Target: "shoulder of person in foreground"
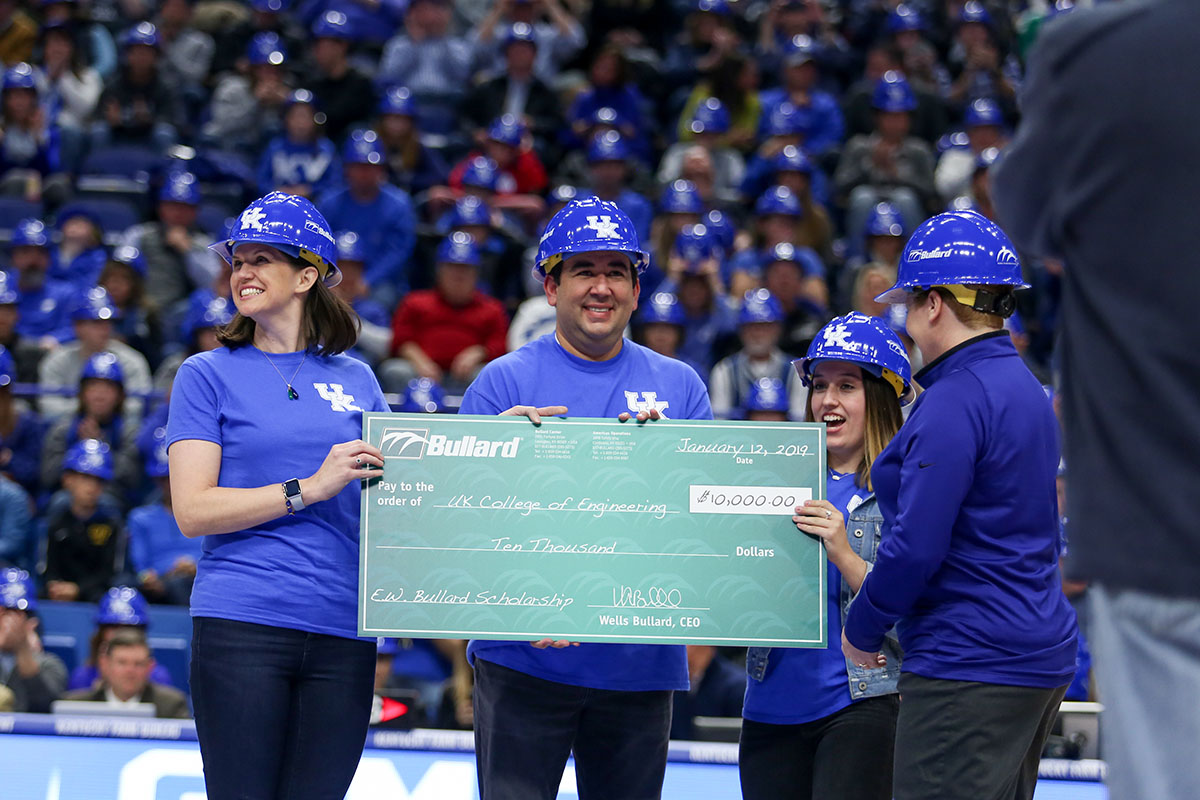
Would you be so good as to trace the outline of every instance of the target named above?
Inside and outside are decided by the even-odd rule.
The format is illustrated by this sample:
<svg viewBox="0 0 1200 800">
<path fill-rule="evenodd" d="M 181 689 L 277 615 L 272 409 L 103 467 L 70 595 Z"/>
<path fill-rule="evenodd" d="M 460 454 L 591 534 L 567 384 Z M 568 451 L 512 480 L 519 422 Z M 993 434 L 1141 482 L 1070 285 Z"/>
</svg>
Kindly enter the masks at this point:
<svg viewBox="0 0 1200 800">
<path fill-rule="evenodd" d="M 547 344 L 545 340 L 551 333 L 533 340 L 514 351 L 505 354 L 485 364 L 464 394 L 459 413 L 468 414 L 495 415 L 522 403 L 521 396 L 522 387 L 528 384 L 536 373 L 538 360 L 543 357 Z"/>
<path fill-rule="evenodd" d="M 666 412 L 672 419 L 712 419 L 713 415 L 707 388 L 703 380 L 692 366 L 680 360 L 667 357 L 627 339 L 624 346 L 632 348 L 631 356 L 642 360 L 655 378 L 655 386 L 669 386 L 673 392 L 677 388 L 681 396 L 678 400 L 667 398 L 677 405 Z"/>
</svg>

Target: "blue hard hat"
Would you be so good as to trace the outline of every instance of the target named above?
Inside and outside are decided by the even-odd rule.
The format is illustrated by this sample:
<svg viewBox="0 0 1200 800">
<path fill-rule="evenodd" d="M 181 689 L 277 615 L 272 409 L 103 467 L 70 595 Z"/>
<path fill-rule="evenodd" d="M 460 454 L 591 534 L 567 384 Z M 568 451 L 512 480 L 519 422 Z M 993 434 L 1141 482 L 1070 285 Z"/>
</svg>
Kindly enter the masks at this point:
<svg viewBox="0 0 1200 800">
<path fill-rule="evenodd" d="M 695 8 L 695 12 L 703 12 L 712 13 L 721 16 L 731 16 L 733 12 L 731 7 L 727 0 L 697 0 Z"/>
<path fill-rule="evenodd" d="M 190 303 L 181 326 L 184 341 L 190 343 L 198 331 L 209 328 L 221 327 L 230 323 L 234 317 L 235 309 L 233 302 L 229 299 L 221 296 L 210 296 L 199 301 Z"/>
<path fill-rule="evenodd" d="M 466 265 L 477 267 L 481 264 L 479 249 L 471 235 L 462 231 L 455 231 L 443 239 L 437 250 L 435 261 L 439 264 L 445 263 Z"/>
<path fill-rule="evenodd" d="M 764 376 L 751 384 L 745 405 L 745 411 L 758 411 L 781 412 L 787 413 L 789 409 L 789 400 L 787 391 L 783 382 L 777 378 Z"/>
<path fill-rule="evenodd" d="M 469 161 L 462 177 L 462 185 L 486 189 L 490 191 L 495 191 L 499 180 L 499 167 L 495 161 L 485 156 L 480 155 L 473 158 Z"/>
<path fill-rule="evenodd" d="M 285 111 L 295 105 L 302 104 L 311 106 L 315 109 L 318 104 L 314 94 L 310 90 L 303 88 L 297 88 L 290 93 L 284 104 Z"/>
<path fill-rule="evenodd" d="M 136 588 L 129 586 L 116 586 L 109 589 L 99 600 L 95 623 L 101 625 L 147 626 L 149 622 L 149 606 L 145 598 Z"/>
<path fill-rule="evenodd" d="M 917 108 L 916 97 L 908 81 L 900 72 L 893 70 L 888 70 L 875 84 L 872 97 L 872 105 L 877 110 L 887 112 L 910 112 Z"/>
<path fill-rule="evenodd" d="M 5 91 L 12 89 L 25 89 L 37 92 L 37 84 L 33 69 L 27 62 L 20 62 L 5 70 L 1 89 Z"/>
<path fill-rule="evenodd" d="M 780 185 L 775 185 L 766 190 L 757 200 L 755 206 L 755 214 L 759 216 L 774 215 L 783 215 L 797 217 L 803 216 L 803 208 L 800 200 L 790 188 Z"/>
<path fill-rule="evenodd" d="M 113 303 L 107 290 L 99 286 L 94 286 L 82 292 L 76 299 L 71 315 L 72 320 L 105 320 L 112 321 L 119 318 L 120 313 Z"/>
<path fill-rule="evenodd" d="M 152 22 L 142 21 L 125 31 L 120 38 L 120 46 L 125 47 L 136 45 L 150 46 L 157 49 L 160 45 L 160 38 L 158 30 Z"/>
<path fill-rule="evenodd" d="M 166 433 L 166 428 L 164 424 L 156 428 L 152 433 L 150 445 L 143 453 L 146 475 L 151 478 L 169 477 L 169 464 Z"/>
<path fill-rule="evenodd" d="M 148 274 L 148 265 L 143 255 L 139 249 L 131 245 L 119 245 L 113 249 L 108 261 L 125 265 L 133 270 L 144 279 Z"/>
<path fill-rule="evenodd" d="M 116 355 L 110 352 L 104 351 L 95 354 L 88 358 L 81 369 L 80 380 L 98 379 L 110 381 L 124 386 L 124 372 Z"/>
<path fill-rule="evenodd" d="M 731 124 L 729 112 L 723 103 L 715 97 L 707 97 L 696 107 L 689 125 L 690 132 L 694 134 L 710 133 L 723 134 L 729 131 Z"/>
<path fill-rule="evenodd" d="M 866 236 L 890 236 L 899 237 L 905 234 L 904 220 L 895 206 L 888 202 L 880 202 L 873 207 L 868 217 L 865 232 Z"/>
<path fill-rule="evenodd" d="M 178 170 L 168 174 L 160 190 L 158 197 L 159 202 L 176 202 L 194 206 L 198 206 L 201 201 L 201 193 L 196 176 L 190 172 Z"/>
<path fill-rule="evenodd" d="M 7 568 L 0 571 L 0 606 L 8 609 L 24 611 L 30 613 L 35 612 L 37 608 L 36 590 L 32 579 L 27 571 L 16 568 Z"/>
<path fill-rule="evenodd" d="M 703 201 L 696 187 L 691 181 L 678 178 L 665 187 L 661 196 L 659 206 L 661 213 L 674 213 L 699 214 L 703 212 Z"/>
<path fill-rule="evenodd" d="M 20 298 L 20 294 L 16 279 L 11 277 L 9 273 L 0 269 L 0 305 L 15 305 L 19 303 Z M 4 349 L 1 344 L 0 349 Z"/>
<path fill-rule="evenodd" d="M 361 236 L 356 231 L 339 231 L 334 234 L 336 245 L 336 257 L 339 264 L 343 264 L 347 261 L 366 262 L 366 253 L 365 244 Z"/>
<path fill-rule="evenodd" d="M 777 298 L 773 296 L 771 292 L 764 288 L 748 290 L 743 299 L 738 319 L 738 326 L 755 323 L 775 323 L 783 321 L 785 315 L 782 306 Z"/>
<path fill-rule="evenodd" d="M 992 17 L 984 5 L 978 0 L 968 0 L 962 7 L 958 16 L 958 24 L 977 23 L 982 24 L 990 27 L 992 23 Z"/>
<path fill-rule="evenodd" d="M 996 147 L 990 147 L 983 150 L 976 156 L 975 167 L 976 172 L 989 169 L 999 158 L 1001 154 L 1001 150 Z"/>
<path fill-rule="evenodd" d="M 873 375 L 887 381 L 896 392 L 898 398 L 903 398 L 910 392 L 912 375 L 907 351 L 900 339 L 882 320 L 855 311 L 844 316 L 835 318 L 825 325 L 813 340 L 805 357 L 792 361 L 805 386 L 811 386 L 814 368 L 819 362 L 830 360 L 855 363 Z"/>
<path fill-rule="evenodd" d="M 813 163 L 802 148 L 789 144 L 780 150 L 772 159 L 772 167 L 775 172 L 781 172 L 785 171 L 798 172 L 808 175 L 812 175 L 814 168 Z"/>
<path fill-rule="evenodd" d="M 446 400 L 444 391 L 438 383 L 428 378 L 421 377 L 410 380 L 405 389 L 399 410 L 403 412 L 418 413 L 434 413 L 443 411 L 446 407 Z"/>
<path fill-rule="evenodd" d="M 926 290 L 934 286 L 995 285 L 1029 288 L 1022 278 L 1021 266 L 1013 244 L 1001 229 L 985 217 L 974 211 L 943 212 L 927 220 L 916 229 L 906 245 L 900 259 L 896 285 L 875 298 L 878 303 L 904 303 L 909 292 L 919 289 Z"/>
<path fill-rule="evenodd" d="M 636 230 L 628 216 L 614 203 L 594 197 L 571 200 L 550 219 L 540 239 L 534 275 L 542 279 L 569 256 L 588 252 L 619 251 L 627 255 L 638 275 L 644 271 L 648 263 L 649 255 L 641 248 Z"/>
<path fill-rule="evenodd" d="M 784 66 L 796 66 L 815 61 L 815 44 L 810 36 L 803 34 L 797 34 L 789 39 L 783 47 L 782 62 Z"/>
<path fill-rule="evenodd" d="M 967 108 L 964 115 L 964 123 L 966 127 L 985 126 L 1001 126 L 1004 122 L 1004 115 L 999 105 L 992 98 L 977 98 Z"/>
<path fill-rule="evenodd" d="M 304 198 L 278 191 L 274 191 L 258 199 L 245 208 L 231 227 L 226 238 L 208 247 L 231 264 L 234 250 L 241 243 L 260 243 L 274 247 L 317 268 L 326 286 L 332 288 L 341 281 L 341 273 L 336 264 L 335 243 L 327 221 L 310 201 Z"/>
<path fill-rule="evenodd" d="M 457 228 L 465 226 L 491 226 L 491 210 L 487 203 L 477 196 L 465 195 L 457 200 L 449 216 L 449 224 L 451 228 Z"/>
<path fill-rule="evenodd" d="M 736 228 L 725 213 L 718 209 L 711 209 L 703 216 L 703 221 L 710 234 L 725 253 L 732 251 L 737 232 Z"/>
<path fill-rule="evenodd" d="M 113 467 L 111 451 L 108 443 L 95 439 L 85 439 L 74 444 L 69 448 L 64 459 L 62 467 L 63 471 L 70 471 L 94 476 L 103 480 L 111 480 L 113 476 Z"/>
<path fill-rule="evenodd" d="M 412 117 L 416 117 L 416 106 L 415 99 L 410 89 L 404 86 L 391 86 L 385 90 L 378 107 L 378 113 L 399 115 Z"/>
<path fill-rule="evenodd" d="M 11 247 L 25 246 L 48 247 L 49 243 L 46 226 L 42 220 L 34 218 L 27 218 L 19 221 L 14 228 L 11 241 Z"/>
<path fill-rule="evenodd" d="M 519 42 L 527 43 L 536 47 L 538 45 L 536 32 L 531 24 L 524 22 L 516 22 L 508 27 L 503 37 L 502 44 L 502 49 L 507 49 L 509 45 Z"/>
<path fill-rule="evenodd" d="M 15 363 L 7 348 L 0 344 L 0 387 L 11 385 L 16 374 Z M 0 301 L 3 301 L 3 294 L 0 292 Z"/>
<path fill-rule="evenodd" d="M 714 236 L 704 224 L 691 224 L 683 227 L 675 239 L 673 250 L 689 266 L 689 271 L 703 262 L 715 258 L 720 259 L 723 254 L 722 249 Z"/>
<path fill-rule="evenodd" d="M 526 132 L 525 124 L 514 114 L 505 114 L 492 121 L 488 129 L 487 136 L 489 140 L 498 142 L 513 147 L 519 147 Z"/>
<path fill-rule="evenodd" d="M 1055 0 L 1048 8 L 1044 19 L 1048 21 L 1062 14 L 1068 13 L 1076 9 L 1076 5 L 1074 0 Z"/>
<path fill-rule="evenodd" d="M 800 258 L 798 249 L 791 242 L 782 242 L 775 245 L 771 250 L 765 263 L 768 265 L 777 262 L 789 262 L 799 264 L 803 270 L 803 265 Z"/>
<path fill-rule="evenodd" d="M 250 6 L 255 11 L 267 13 L 280 13 L 288 10 L 291 6 L 291 0 L 250 0 Z"/>
<path fill-rule="evenodd" d="M 888 14 L 887 31 L 893 34 L 906 31 L 922 31 L 926 28 L 924 20 L 918 10 L 904 3 L 898 5 Z"/>
<path fill-rule="evenodd" d="M 551 189 L 549 193 L 549 199 L 552 204 L 565 204 L 577 198 L 580 194 L 578 189 L 574 186 L 566 184 L 560 184 Z"/>
<path fill-rule="evenodd" d="M 626 139 L 616 130 L 608 130 L 597 136 L 593 137 L 588 146 L 587 159 L 589 163 L 613 160 L 624 161 L 630 157 L 631 151 Z"/>
<path fill-rule="evenodd" d="M 261 65 L 266 64 L 278 66 L 282 65 L 289 59 L 285 43 L 275 31 L 261 31 L 253 36 L 247 48 L 247 59 L 251 65 Z"/>
<path fill-rule="evenodd" d="M 800 109 L 789 101 L 784 101 L 777 104 L 769 110 L 763 126 L 764 134 L 769 137 L 778 136 L 787 136 L 807 133 L 809 119 L 808 114 Z"/>
<path fill-rule="evenodd" d="M 55 219 L 57 228 L 61 231 L 66 222 L 72 219 L 81 217 L 85 219 L 98 231 L 102 232 L 104 227 L 100 218 L 92 209 L 85 205 L 73 204 L 69 204 L 59 209 Z"/>
<path fill-rule="evenodd" d="M 641 324 L 661 323 L 682 326 L 686 325 L 686 318 L 683 310 L 677 298 L 673 293 L 665 292 L 659 292 L 652 295 L 647 303 L 641 306 L 639 311 Z"/>
<path fill-rule="evenodd" d="M 328 10 L 314 21 L 311 31 L 314 38 L 329 38 L 347 40 L 352 38 L 348 17 L 342 12 L 334 10 Z"/>
<path fill-rule="evenodd" d="M 377 133 L 373 130 L 367 129 L 356 129 L 347 137 L 343 149 L 342 157 L 345 164 L 367 164 L 381 166 L 386 163 L 386 154 Z"/>
</svg>

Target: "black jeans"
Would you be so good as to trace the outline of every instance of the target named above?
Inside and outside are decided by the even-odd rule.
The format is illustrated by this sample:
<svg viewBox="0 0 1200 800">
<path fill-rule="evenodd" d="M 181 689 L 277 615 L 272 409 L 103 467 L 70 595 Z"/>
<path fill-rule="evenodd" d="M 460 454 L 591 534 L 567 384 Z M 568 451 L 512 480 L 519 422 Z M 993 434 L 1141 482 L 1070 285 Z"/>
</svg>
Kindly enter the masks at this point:
<svg viewBox="0 0 1200 800">
<path fill-rule="evenodd" d="M 194 618 L 190 686 L 209 800 L 342 800 L 353 778 L 364 746 L 373 698 L 375 643 L 290 629 L 199 616 Z"/>
<path fill-rule="evenodd" d="M 899 702 L 896 694 L 865 698 L 827 717 L 801 724 L 781 725 L 744 720 L 739 746 L 739 773 L 744 800 L 777 800 L 784 798 L 799 800 L 891 800 L 893 753 Z"/>
<path fill-rule="evenodd" d="M 661 794 L 668 748 L 672 691 L 613 691 L 574 686 L 541 679 L 476 657 L 474 698 L 476 755 L 481 800 L 555 800 L 570 752 L 574 750 L 579 800 L 657 800 Z"/>
<path fill-rule="evenodd" d="M 927 678 L 903 672 L 898 686 L 903 699 L 898 723 L 894 783 L 896 800 L 1030 800 L 1034 795 L 1041 752 L 1067 687 L 1048 689 Z"/>
</svg>

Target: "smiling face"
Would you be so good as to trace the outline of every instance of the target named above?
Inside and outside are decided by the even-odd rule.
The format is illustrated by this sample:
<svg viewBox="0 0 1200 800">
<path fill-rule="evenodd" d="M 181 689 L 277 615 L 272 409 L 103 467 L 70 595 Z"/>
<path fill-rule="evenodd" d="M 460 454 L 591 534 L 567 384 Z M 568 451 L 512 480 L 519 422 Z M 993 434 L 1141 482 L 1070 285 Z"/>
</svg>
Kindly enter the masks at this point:
<svg viewBox="0 0 1200 800">
<path fill-rule="evenodd" d="M 830 466 L 840 472 L 850 472 L 857 468 L 863 457 L 866 416 L 866 404 L 862 369 L 856 364 L 840 361 L 822 361 L 814 367 L 809 402 L 813 421 L 825 422 Z"/>
<path fill-rule="evenodd" d="M 315 283 L 317 272 L 315 266 L 297 270 L 285 254 L 271 246 L 257 243 L 244 243 L 237 247 L 232 260 L 230 280 L 231 295 L 238 310 L 243 316 L 259 321 L 262 317 L 286 308 L 290 303 L 303 303 L 304 294 Z"/>
<path fill-rule="evenodd" d="M 556 330 L 563 345 L 575 355 L 591 360 L 605 360 L 614 356 L 620 351 L 624 331 L 637 305 L 638 279 L 628 256 L 618 251 L 598 251 L 569 256 L 562 266 L 558 281 L 548 276 L 544 285 L 548 301 L 556 310 Z"/>
</svg>

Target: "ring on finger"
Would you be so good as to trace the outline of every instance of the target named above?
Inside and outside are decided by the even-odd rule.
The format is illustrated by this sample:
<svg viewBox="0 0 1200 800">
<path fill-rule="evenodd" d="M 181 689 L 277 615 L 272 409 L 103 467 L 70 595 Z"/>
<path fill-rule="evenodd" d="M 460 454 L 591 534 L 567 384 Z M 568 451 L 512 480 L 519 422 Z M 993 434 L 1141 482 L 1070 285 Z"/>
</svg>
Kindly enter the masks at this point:
<svg viewBox="0 0 1200 800">
<path fill-rule="evenodd" d="M 824 512 L 826 519 L 831 519 L 832 515 L 832 511 L 828 509 L 825 509 Z"/>
<path fill-rule="evenodd" d="M 361 466 L 363 462 L 362 461 L 361 457 L 356 457 L 355 460 L 356 465 L 357 465 Z"/>
</svg>

